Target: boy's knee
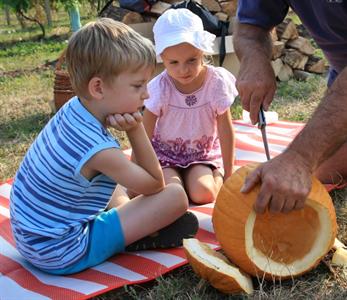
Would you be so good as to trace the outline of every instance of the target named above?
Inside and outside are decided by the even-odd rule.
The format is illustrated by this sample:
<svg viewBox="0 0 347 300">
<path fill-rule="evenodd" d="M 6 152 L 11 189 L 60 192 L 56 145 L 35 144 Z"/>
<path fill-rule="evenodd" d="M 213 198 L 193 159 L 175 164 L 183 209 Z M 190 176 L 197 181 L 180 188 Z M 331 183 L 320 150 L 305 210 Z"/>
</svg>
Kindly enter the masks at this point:
<svg viewBox="0 0 347 300">
<path fill-rule="evenodd" d="M 189 203 L 187 195 L 182 185 L 174 183 L 173 183 L 166 185 L 166 189 L 169 191 L 174 202 L 179 205 L 181 209 L 185 211 L 186 210 L 188 209 Z"/>
</svg>

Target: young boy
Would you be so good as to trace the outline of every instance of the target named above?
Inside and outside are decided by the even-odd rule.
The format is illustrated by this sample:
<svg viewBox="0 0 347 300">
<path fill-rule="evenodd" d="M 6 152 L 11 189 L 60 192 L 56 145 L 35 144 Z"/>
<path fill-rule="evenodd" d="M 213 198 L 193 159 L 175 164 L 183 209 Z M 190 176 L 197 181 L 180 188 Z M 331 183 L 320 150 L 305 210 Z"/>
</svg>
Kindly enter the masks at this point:
<svg viewBox="0 0 347 300">
<path fill-rule="evenodd" d="M 89 23 L 71 37 L 67 49 L 66 60 L 72 84 L 77 95 L 61 108 L 40 133 L 26 154 L 16 175 L 11 194 L 11 223 L 18 250 L 30 263 L 51 274 L 71 274 L 99 264 L 111 256 L 124 250 L 139 250 L 159 247 L 180 246 L 183 238 L 194 236 L 198 228 L 197 220 L 194 215 L 186 212 L 188 205 L 187 197 L 182 187 L 176 184 L 164 185 L 163 175 L 158 161 L 145 132 L 139 111 L 148 95 L 147 85 L 155 66 L 155 55 L 152 43 L 124 24 L 105 18 Z M 107 125 L 126 132 L 137 160 L 137 164 L 133 163 L 122 152 L 118 142 L 106 129 Z M 119 186 L 115 189 L 117 183 L 142 195 L 130 200 Z M 160 229 L 158 234 L 149 236 Z"/>
</svg>

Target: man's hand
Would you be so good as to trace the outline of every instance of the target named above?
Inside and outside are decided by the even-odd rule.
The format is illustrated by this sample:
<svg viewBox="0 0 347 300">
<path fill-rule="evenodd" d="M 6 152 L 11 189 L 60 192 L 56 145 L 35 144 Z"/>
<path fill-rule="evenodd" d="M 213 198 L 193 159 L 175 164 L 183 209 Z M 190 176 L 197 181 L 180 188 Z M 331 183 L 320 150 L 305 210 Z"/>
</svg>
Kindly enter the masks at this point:
<svg viewBox="0 0 347 300">
<path fill-rule="evenodd" d="M 269 30 L 250 24 L 241 24 L 236 22 L 235 33 L 234 31 L 233 40 L 235 51 L 240 62 L 240 70 L 237 79 L 236 86 L 238 90 L 242 104 L 243 109 L 250 112 L 250 118 L 253 124 L 258 123 L 258 114 L 261 104 L 266 112 L 268 108 L 273 99 L 276 88 L 276 82 L 274 72 L 271 65 L 272 47 L 272 42 Z"/>
<path fill-rule="evenodd" d="M 248 193 L 257 183 L 261 184 L 260 190 L 254 208 L 257 213 L 264 213 L 267 207 L 268 207 L 271 212 L 288 212 L 294 209 L 300 209 L 304 207 L 305 200 L 311 189 L 312 182 L 311 177 L 312 173 L 305 162 L 297 153 L 293 152 L 287 151 L 273 159 L 260 165 L 255 171 L 248 175 L 240 192 Z"/>
<path fill-rule="evenodd" d="M 237 78 L 236 86 L 239 93 L 243 109 L 250 112 L 250 117 L 252 124 L 256 124 L 258 121 L 258 115 L 261 105 L 263 106 L 264 110 L 267 110 L 273 99 L 276 88 L 276 82 L 274 72 L 270 63 L 266 57 L 262 58 L 258 56 L 241 62 L 239 74 Z"/>
<path fill-rule="evenodd" d="M 118 130 L 127 132 L 130 131 L 138 126 L 138 124 L 142 122 L 142 116 L 140 112 L 136 112 L 131 114 L 130 113 L 120 114 L 108 115 L 107 120 L 108 125 Z"/>
</svg>

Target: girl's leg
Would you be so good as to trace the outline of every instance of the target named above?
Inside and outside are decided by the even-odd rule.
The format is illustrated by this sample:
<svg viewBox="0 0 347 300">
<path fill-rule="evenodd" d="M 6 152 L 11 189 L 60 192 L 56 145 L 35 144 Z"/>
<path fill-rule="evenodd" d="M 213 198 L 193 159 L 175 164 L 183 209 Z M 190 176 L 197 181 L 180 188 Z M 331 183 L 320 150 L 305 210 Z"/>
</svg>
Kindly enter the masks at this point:
<svg viewBox="0 0 347 300">
<path fill-rule="evenodd" d="M 178 169 L 172 168 L 164 168 L 163 171 L 163 173 L 166 185 L 167 184 L 174 183 L 179 183 L 177 184 L 183 185 L 183 183 L 179 172 Z"/>
<path fill-rule="evenodd" d="M 215 182 L 217 190 L 217 195 L 224 182 L 223 176 L 219 170 L 217 169 L 213 169 L 213 175 Z"/>
<path fill-rule="evenodd" d="M 138 240 L 155 232 L 172 223 L 186 212 L 188 208 L 188 200 L 185 192 L 182 186 L 178 184 L 169 184 L 160 192 L 156 194 L 146 196 L 142 195 L 138 196 L 127 202 L 117 208 L 125 239 L 125 244 L 128 245 Z"/>
<path fill-rule="evenodd" d="M 223 182 L 221 174 L 217 171 L 212 170 L 210 166 L 202 164 L 193 165 L 184 171 L 183 177 L 187 193 L 191 201 L 195 203 L 200 204 L 210 203 L 215 201 L 216 197 Z"/>
</svg>

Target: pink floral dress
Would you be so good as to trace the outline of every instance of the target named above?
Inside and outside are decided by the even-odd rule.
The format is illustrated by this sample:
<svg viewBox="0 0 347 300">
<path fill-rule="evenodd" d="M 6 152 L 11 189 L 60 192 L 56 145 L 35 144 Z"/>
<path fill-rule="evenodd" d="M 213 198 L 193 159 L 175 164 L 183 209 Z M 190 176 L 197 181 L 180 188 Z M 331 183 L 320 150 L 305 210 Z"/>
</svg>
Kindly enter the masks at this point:
<svg viewBox="0 0 347 300">
<path fill-rule="evenodd" d="M 235 78 L 230 72 L 223 68 L 219 67 L 208 66 L 205 79 L 202 87 L 193 93 L 189 94 L 184 94 L 178 91 L 169 75 L 164 71 L 149 82 L 148 88 L 150 97 L 145 102 L 146 108 L 158 117 L 155 127 L 152 140 L 152 144 L 162 167 L 177 167 L 186 168 L 190 165 L 200 163 L 212 165 L 223 171 L 223 165 L 220 145 L 217 128 L 217 116 L 223 114 L 231 105 L 237 95 L 237 91 L 235 87 Z"/>
</svg>

